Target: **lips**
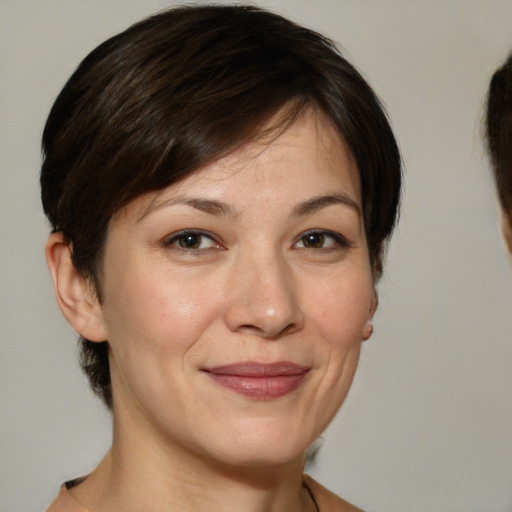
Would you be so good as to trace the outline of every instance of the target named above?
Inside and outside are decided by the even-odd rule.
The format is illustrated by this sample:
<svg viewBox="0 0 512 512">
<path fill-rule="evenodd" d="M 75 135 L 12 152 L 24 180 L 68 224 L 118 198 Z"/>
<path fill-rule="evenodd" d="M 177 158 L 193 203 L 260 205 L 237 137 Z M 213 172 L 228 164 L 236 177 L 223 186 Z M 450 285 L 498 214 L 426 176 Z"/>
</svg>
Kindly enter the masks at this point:
<svg viewBox="0 0 512 512">
<path fill-rule="evenodd" d="M 285 361 L 267 364 L 252 362 L 247 362 L 213 367 L 204 369 L 203 372 L 210 378 L 222 386 L 246 397 L 258 400 L 273 400 L 289 394 L 300 386 L 310 370 L 309 367 Z"/>
</svg>

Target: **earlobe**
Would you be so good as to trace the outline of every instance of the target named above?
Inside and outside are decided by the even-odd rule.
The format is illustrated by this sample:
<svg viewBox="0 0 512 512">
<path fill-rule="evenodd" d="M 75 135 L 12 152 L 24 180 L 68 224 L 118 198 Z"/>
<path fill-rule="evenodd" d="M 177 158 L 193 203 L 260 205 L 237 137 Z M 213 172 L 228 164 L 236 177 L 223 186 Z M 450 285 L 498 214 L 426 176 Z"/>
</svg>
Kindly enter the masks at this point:
<svg viewBox="0 0 512 512">
<path fill-rule="evenodd" d="M 76 332 L 88 340 L 101 342 L 107 340 L 107 333 L 104 325 L 101 305 L 91 284 L 82 278 L 74 266 L 71 256 L 71 248 L 64 240 L 61 232 L 50 234 L 45 249 L 47 262 L 52 280 L 57 301 L 61 312 Z"/>
<path fill-rule="evenodd" d="M 373 325 L 373 318 L 375 313 L 378 306 L 378 298 L 376 290 L 374 290 L 373 295 L 366 322 L 363 328 L 362 335 L 362 341 L 366 341 L 372 336 L 374 328 Z"/>
</svg>

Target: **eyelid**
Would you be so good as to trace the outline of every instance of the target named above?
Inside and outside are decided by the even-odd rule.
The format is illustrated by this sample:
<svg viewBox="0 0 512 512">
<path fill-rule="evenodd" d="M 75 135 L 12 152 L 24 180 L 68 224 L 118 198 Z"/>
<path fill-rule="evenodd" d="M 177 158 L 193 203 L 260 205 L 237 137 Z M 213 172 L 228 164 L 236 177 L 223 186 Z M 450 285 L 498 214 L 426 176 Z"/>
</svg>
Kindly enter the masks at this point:
<svg viewBox="0 0 512 512">
<path fill-rule="evenodd" d="M 339 246 L 335 248 L 348 248 L 352 246 L 352 243 L 343 235 L 341 233 L 329 230 L 317 228 L 318 229 L 311 229 L 303 232 L 297 237 L 295 242 L 293 245 L 295 246 L 305 237 L 311 234 L 318 234 L 332 238 Z M 327 250 L 336 249 L 331 247 L 323 248 L 312 248 L 304 247 L 304 249 L 315 251 Z"/>
<path fill-rule="evenodd" d="M 197 252 L 206 251 L 209 249 L 224 249 L 223 245 L 215 235 L 207 231 L 200 229 L 188 228 L 170 234 L 165 237 L 162 241 L 163 246 L 169 248 L 173 248 L 180 251 L 187 252 Z M 209 247 L 205 249 L 195 249 L 191 248 L 189 249 L 181 247 L 174 245 L 174 242 L 181 237 L 187 235 L 197 235 L 202 237 L 209 238 L 218 247 Z"/>
</svg>

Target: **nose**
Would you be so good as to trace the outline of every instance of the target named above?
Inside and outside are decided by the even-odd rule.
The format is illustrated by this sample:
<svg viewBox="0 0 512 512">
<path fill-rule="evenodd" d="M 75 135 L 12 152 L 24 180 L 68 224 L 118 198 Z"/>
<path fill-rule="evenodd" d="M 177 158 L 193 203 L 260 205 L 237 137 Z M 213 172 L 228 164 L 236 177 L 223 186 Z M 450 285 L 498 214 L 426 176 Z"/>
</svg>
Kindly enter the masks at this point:
<svg viewBox="0 0 512 512">
<path fill-rule="evenodd" d="M 298 331 L 303 327 L 304 315 L 298 296 L 298 283 L 287 263 L 277 255 L 261 256 L 253 255 L 248 258 L 239 258 L 232 270 L 232 279 L 229 279 L 229 287 L 227 304 L 225 312 L 225 321 L 231 331 L 251 334 L 270 340 Z"/>
</svg>

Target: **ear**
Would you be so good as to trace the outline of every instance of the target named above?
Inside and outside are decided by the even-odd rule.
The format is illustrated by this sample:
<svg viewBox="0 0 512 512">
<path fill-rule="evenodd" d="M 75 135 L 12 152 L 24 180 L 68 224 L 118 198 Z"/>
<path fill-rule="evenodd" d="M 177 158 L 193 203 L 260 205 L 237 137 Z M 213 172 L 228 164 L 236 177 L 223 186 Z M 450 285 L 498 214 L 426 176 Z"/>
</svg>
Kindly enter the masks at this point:
<svg viewBox="0 0 512 512">
<path fill-rule="evenodd" d="M 107 339 L 106 330 L 103 319 L 102 308 L 93 286 L 90 282 L 83 279 L 76 269 L 71 259 L 72 249 L 64 240 L 61 232 L 50 234 L 47 242 L 45 251 L 47 262 L 51 276 L 57 301 L 61 311 L 64 316 L 76 332 L 88 340 L 100 342 Z"/>
<path fill-rule="evenodd" d="M 378 298 L 376 290 L 374 288 L 371 302 L 370 307 L 368 312 L 368 316 L 362 332 L 362 341 L 366 341 L 370 338 L 373 333 L 373 318 L 378 306 Z"/>
</svg>

